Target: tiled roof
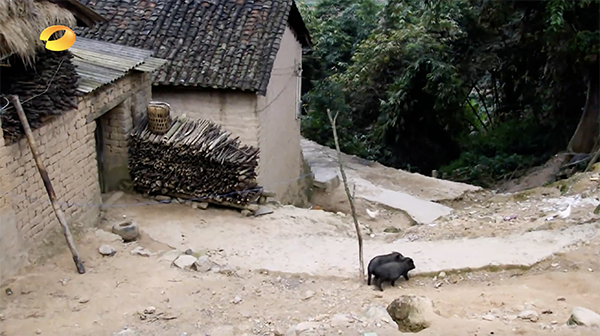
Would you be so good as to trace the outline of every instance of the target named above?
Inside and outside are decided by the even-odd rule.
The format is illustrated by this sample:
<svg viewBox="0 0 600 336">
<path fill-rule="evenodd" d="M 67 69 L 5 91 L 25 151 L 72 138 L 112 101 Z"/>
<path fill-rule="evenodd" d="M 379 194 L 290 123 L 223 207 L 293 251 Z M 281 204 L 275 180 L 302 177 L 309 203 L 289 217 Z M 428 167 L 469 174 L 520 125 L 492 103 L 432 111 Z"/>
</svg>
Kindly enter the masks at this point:
<svg viewBox="0 0 600 336">
<path fill-rule="evenodd" d="M 78 28 L 75 33 L 80 36 L 154 51 L 154 56 L 169 61 L 155 74 L 154 85 L 198 86 L 208 88 L 245 90 L 265 94 L 273 65 L 286 25 L 290 23 L 298 39 L 305 46 L 310 45 L 310 39 L 293 0 L 79 0 L 85 5 L 92 8 L 109 21 L 90 28 Z"/>
</svg>

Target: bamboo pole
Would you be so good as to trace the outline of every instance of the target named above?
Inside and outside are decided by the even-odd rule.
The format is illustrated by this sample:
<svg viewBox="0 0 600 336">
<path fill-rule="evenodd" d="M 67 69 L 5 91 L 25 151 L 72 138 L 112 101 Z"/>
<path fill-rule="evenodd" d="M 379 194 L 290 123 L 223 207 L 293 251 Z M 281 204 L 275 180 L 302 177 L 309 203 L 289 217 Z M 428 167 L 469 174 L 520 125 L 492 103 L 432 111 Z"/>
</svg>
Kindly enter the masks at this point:
<svg viewBox="0 0 600 336">
<path fill-rule="evenodd" d="M 354 201 L 354 195 L 351 195 L 348 185 L 347 178 L 343 165 L 342 157 L 337 134 L 336 124 L 336 120 L 339 112 L 338 111 L 333 118 L 329 109 L 327 109 L 327 114 L 332 128 L 338 159 L 339 168 L 341 173 L 345 191 L 350 204 L 352 216 L 357 236 L 358 245 L 359 263 L 359 279 L 361 282 L 365 282 L 365 276 L 363 254 L 363 242 L 362 235 L 358 221 L 355 208 Z"/>
<path fill-rule="evenodd" d="M 45 167 L 39 155 L 35 141 L 33 137 L 32 132 L 18 97 L 15 95 L 11 95 L 11 101 L 15 107 L 28 141 L 30 148 L 48 195 L 55 214 L 62 227 L 64 235 L 76 266 L 79 274 L 85 274 L 85 269 L 77 251 L 64 214 L 60 208 L 56 203 L 56 195 Z"/>
</svg>

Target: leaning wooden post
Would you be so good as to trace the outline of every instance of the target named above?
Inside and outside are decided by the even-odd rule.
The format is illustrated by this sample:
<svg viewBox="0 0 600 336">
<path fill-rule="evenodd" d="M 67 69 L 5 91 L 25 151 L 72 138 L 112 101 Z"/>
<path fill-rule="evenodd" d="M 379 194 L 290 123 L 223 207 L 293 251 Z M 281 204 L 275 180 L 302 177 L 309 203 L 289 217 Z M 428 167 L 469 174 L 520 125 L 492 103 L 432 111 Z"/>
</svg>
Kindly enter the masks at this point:
<svg viewBox="0 0 600 336">
<path fill-rule="evenodd" d="M 352 217 L 354 222 L 355 229 L 357 236 L 358 245 L 359 261 L 359 279 L 361 282 L 365 282 L 365 277 L 363 255 L 363 242 L 362 235 L 356 213 L 354 202 L 354 195 L 351 195 L 348 185 L 347 179 L 343 165 L 341 151 L 337 134 L 336 121 L 339 111 L 333 118 L 329 109 L 327 109 L 327 114 L 331 125 L 338 158 L 338 163 L 344 186 L 346 194 L 350 204 Z"/>
<path fill-rule="evenodd" d="M 79 274 L 85 274 L 85 269 L 77 251 L 64 214 L 61 209 L 56 203 L 56 196 L 46 169 L 39 155 L 36 144 L 33 137 L 32 132 L 20 102 L 18 96 L 12 94 L 11 100 L 17 112 L 27 138 L 30 148 L 48 195 L 55 214 L 62 227 L 66 240 Z"/>
</svg>

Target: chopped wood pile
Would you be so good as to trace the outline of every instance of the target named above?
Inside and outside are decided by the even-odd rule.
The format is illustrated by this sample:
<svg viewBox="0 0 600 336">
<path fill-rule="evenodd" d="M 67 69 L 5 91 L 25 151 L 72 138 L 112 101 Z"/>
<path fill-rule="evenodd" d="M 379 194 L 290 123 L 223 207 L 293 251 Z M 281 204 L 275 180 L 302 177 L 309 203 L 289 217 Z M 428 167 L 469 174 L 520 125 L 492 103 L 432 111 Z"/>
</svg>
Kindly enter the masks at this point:
<svg viewBox="0 0 600 336">
<path fill-rule="evenodd" d="M 234 138 L 220 126 L 208 120 L 188 120 L 184 117 L 178 117 L 172 121 L 170 129 L 163 135 L 150 132 L 147 117 L 131 132 L 128 139 L 129 155 L 129 167 L 134 189 L 152 195 L 162 195 L 244 209 L 252 209 L 251 204 L 257 202 L 263 193 L 263 188 L 256 182 L 259 153 L 258 148 L 241 144 L 238 138 Z"/>
<path fill-rule="evenodd" d="M 71 60 L 74 56 L 68 51 L 61 52 L 48 51 L 37 54 L 34 66 L 25 66 L 17 56 L 10 57 L 10 66 L 3 66 L 0 78 L 0 91 L 5 99 L 0 99 L 1 107 L 7 106 L 2 112 L 1 119 L 6 143 L 13 143 L 19 140 L 25 134 L 17 114 L 16 110 L 12 104 L 7 105 L 9 95 L 18 95 L 31 128 L 36 129 L 40 127 L 52 116 L 60 115 L 69 110 L 77 107 L 78 83 L 79 77 Z"/>
</svg>

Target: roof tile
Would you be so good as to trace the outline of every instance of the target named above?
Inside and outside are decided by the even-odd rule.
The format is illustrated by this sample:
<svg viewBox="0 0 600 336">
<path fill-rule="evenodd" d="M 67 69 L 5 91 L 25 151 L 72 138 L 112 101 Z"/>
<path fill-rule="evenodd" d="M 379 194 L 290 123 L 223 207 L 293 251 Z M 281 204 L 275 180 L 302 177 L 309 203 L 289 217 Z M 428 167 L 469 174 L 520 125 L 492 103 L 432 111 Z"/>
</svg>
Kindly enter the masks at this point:
<svg viewBox="0 0 600 336">
<path fill-rule="evenodd" d="M 293 0 L 110 0 L 79 0 L 110 21 L 91 28 L 77 28 L 76 33 L 80 36 L 154 51 L 155 57 L 167 59 L 168 63 L 155 74 L 154 85 L 194 86 L 254 91 L 265 94 L 275 57 L 293 5 Z"/>
</svg>

